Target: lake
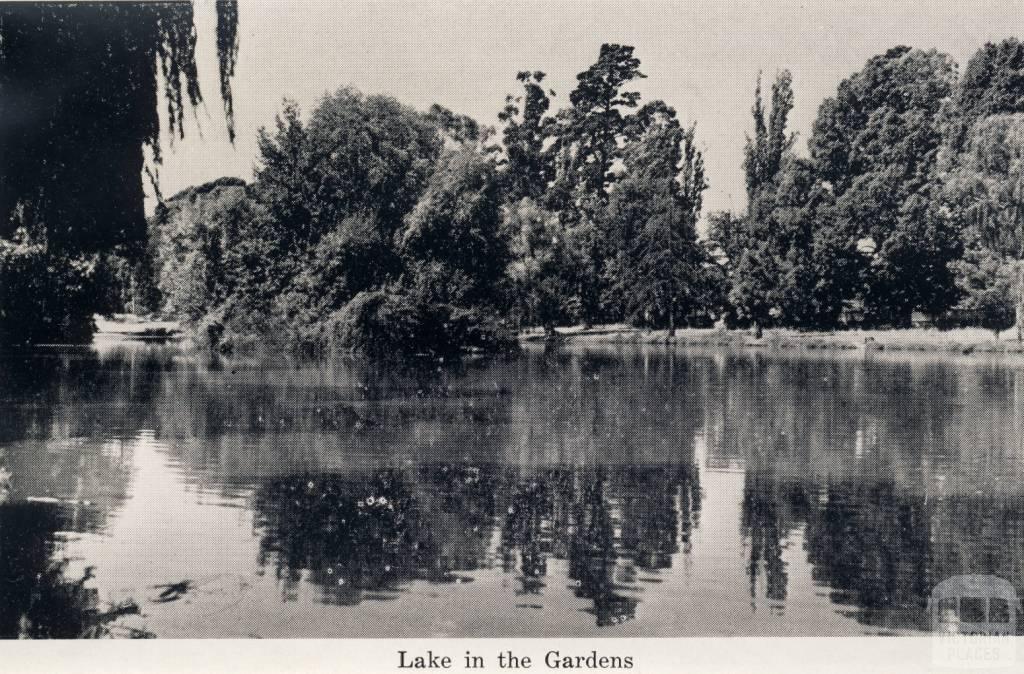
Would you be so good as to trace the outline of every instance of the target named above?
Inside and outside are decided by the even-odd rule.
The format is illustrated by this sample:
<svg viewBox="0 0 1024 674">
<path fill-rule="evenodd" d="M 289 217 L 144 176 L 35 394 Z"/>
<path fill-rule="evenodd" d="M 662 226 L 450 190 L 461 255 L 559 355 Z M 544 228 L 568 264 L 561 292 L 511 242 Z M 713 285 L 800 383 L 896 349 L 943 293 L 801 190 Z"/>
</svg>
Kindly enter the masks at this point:
<svg viewBox="0 0 1024 674">
<path fill-rule="evenodd" d="M 300 637 L 857 635 L 918 634 L 929 629 L 928 595 L 937 583 L 960 574 L 991 574 L 1024 591 L 1024 366 L 1018 361 L 966 357 L 756 350 L 736 351 L 634 346 L 530 348 L 518 358 L 391 367 L 350 359 L 312 362 L 283 358 L 213 360 L 169 344 L 109 343 L 87 348 L 52 348 L 0 355 L 0 602 L 0 636 Z"/>
</svg>

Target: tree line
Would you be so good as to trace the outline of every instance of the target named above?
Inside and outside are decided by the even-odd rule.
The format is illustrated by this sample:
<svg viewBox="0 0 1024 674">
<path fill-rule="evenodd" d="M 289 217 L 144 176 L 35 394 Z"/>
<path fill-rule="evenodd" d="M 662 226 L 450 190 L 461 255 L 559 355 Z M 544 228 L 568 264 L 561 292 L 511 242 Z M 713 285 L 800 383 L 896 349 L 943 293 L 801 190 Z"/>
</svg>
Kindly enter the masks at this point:
<svg viewBox="0 0 1024 674">
<path fill-rule="evenodd" d="M 697 239 L 696 227 L 706 181 L 693 127 L 683 126 L 673 109 L 660 100 L 643 104 L 628 85 L 643 76 L 631 46 L 603 45 L 596 63 L 579 75 L 567 108 L 551 114 L 552 91 L 544 89 L 542 72 L 520 72 L 521 91 L 509 95 L 500 114 L 501 133 L 437 105 L 422 114 L 387 96 L 367 96 L 347 87 L 323 98 L 307 120 L 288 102 L 273 129 L 260 131 L 258 169 L 250 186 L 229 179 L 183 192 L 163 205 L 151 223 L 151 251 L 165 303 L 216 345 L 275 336 L 290 344 L 315 349 L 332 346 L 370 350 L 450 351 L 470 347 L 493 349 L 510 344 L 516 328 L 625 320 L 673 326 L 713 320 L 714 261 Z"/>
<path fill-rule="evenodd" d="M 81 148 L 98 148 L 122 134 L 125 161 L 52 175 L 40 167 L 71 166 L 60 154 L 40 164 L 39 155 L 71 152 L 41 131 L 22 147 L 5 135 L 3 239 L 0 243 L 0 341 L 15 343 L 89 336 L 92 313 L 127 307 L 170 313 L 218 349 L 271 339 L 304 348 L 443 352 L 511 346 L 518 328 L 623 323 L 672 331 L 681 326 L 820 329 L 909 326 L 918 312 L 940 326 L 975 324 L 999 330 L 1015 324 L 1024 285 L 1019 159 L 1024 151 L 1024 48 L 1015 38 L 982 47 L 961 73 L 949 55 L 899 46 L 872 58 L 822 103 L 803 154 L 787 124 L 795 100 L 790 72 L 780 71 L 763 97 L 760 75 L 753 90 L 753 134 L 747 137 L 743 161 L 748 198 L 745 211 L 709 213 L 699 236 L 706 179 L 697 131 L 662 100 L 643 101 L 634 84 L 645 76 L 632 46 L 606 43 L 558 110 L 542 71 L 523 71 L 500 111 L 498 130 L 437 105 L 421 113 L 389 97 L 344 88 L 322 98 L 308 117 L 287 100 L 273 128 L 260 130 L 257 168 L 251 184 L 228 178 L 186 190 L 161 203 L 146 227 L 112 208 L 117 199 L 72 200 L 49 183 L 65 175 L 82 193 L 111 175 L 126 183 L 139 174 L 135 151 L 158 146 L 148 107 L 157 67 L 135 73 L 145 58 L 161 62 L 176 133 L 181 134 L 181 109 L 200 100 L 187 13 L 163 16 L 154 8 L 149 33 L 129 36 L 150 51 L 102 57 L 124 65 L 131 78 L 93 85 L 120 88 L 82 101 L 99 108 L 120 96 L 137 101 L 134 127 L 81 129 Z M 4 84 L 17 93 L 35 83 L 29 22 L 5 21 Z M 237 44 L 237 8 L 218 2 L 221 90 L 230 127 L 230 81 Z M 53 63 L 112 41 L 69 40 L 66 29 L 51 50 Z M 128 10 L 109 6 L 96 15 L 125 32 Z M 24 93 L 22 98 L 46 113 L 59 104 Z M 37 171 L 12 179 L 20 165 Z"/>
<path fill-rule="evenodd" d="M 217 263 L 198 285 L 216 291 L 186 290 L 183 305 L 224 294 L 224 301 L 184 314 L 216 335 L 286 335 L 288 343 L 391 349 L 400 344 L 431 350 L 504 344 L 516 328 L 623 322 L 673 332 L 677 326 L 825 329 L 853 326 L 908 327 L 917 311 L 940 326 L 975 324 L 998 330 L 1014 325 L 1021 281 L 1020 165 L 1024 141 L 1024 49 L 1016 39 L 987 45 L 972 58 L 961 77 L 950 56 L 901 46 L 871 59 L 820 106 L 805 156 L 798 153 L 787 121 L 794 104 L 792 76 L 782 70 L 763 96 L 760 76 L 753 90 L 753 129 L 743 156 L 748 202 L 745 211 L 709 213 L 706 236 L 697 236 L 706 181 L 696 130 L 663 101 L 643 102 L 633 86 L 644 74 L 631 46 L 603 44 L 597 61 L 578 76 L 567 106 L 555 112 L 543 72 L 521 72 L 499 115 L 500 133 L 438 106 L 420 114 L 387 97 L 367 96 L 347 88 L 323 99 L 306 124 L 293 104 L 287 105 L 274 131 L 262 133 L 260 169 L 231 213 L 178 219 L 176 226 L 194 234 L 219 221 Z M 182 259 L 203 243 L 186 243 L 170 256 L 165 249 L 170 220 L 157 218 L 155 257 L 173 275 L 194 272 Z M 247 262 L 236 256 L 258 241 L 261 247 Z"/>
<path fill-rule="evenodd" d="M 715 213 L 710 216 L 710 242 L 723 253 L 727 293 L 727 321 L 740 325 L 829 329 L 852 324 L 880 327 L 908 327 L 917 311 L 941 326 L 968 323 L 1001 331 L 1015 324 L 1024 280 L 1021 275 L 1020 182 L 1021 131 L 1024 127 L 1024 48 L 1017 39 L 1010 39 L 986 45 L 973 56 L 961 76 L 949 55 L 899 46 L 869 60 L 863 69 L 840 83 L 836 95 L 821 103 L 804 158 L 793 152 L 793 136 L 785 128 L 793 100 L 790 74 L 783 71 L 772 84 L 770 113 L 766 115 L 758 85 L 753 110 L 756 134 L 747 143 L 744 162 L 749 205 L 744 213 Z"/>
</svg>

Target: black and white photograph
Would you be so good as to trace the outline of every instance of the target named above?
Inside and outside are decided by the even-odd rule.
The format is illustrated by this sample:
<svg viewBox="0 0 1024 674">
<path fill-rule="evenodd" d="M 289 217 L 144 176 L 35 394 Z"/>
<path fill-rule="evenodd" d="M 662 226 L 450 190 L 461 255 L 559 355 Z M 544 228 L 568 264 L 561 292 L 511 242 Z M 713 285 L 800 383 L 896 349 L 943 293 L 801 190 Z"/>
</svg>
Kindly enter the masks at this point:
<svg viewBox="0 0 1024 674">
<path fill-rule="evenodd" d="M 373 640 L 380 661 L 337 663 L 367 671 L 663 671 L 644 659 L 710 638 L 796 649 L 810 637 L 857 637 L 862 645 L 925 643 L 917 666 L 1024 666 L 1024 510 L 1024 6 L 1016 2 L 511 0 L 195 0 L 168 2 L 0 2 L 0 640 L 12 640 L 224 639 Z M 531 666 L 511 650 L 475 655 L 470 640 L 551 640 Z"/>
</svg>

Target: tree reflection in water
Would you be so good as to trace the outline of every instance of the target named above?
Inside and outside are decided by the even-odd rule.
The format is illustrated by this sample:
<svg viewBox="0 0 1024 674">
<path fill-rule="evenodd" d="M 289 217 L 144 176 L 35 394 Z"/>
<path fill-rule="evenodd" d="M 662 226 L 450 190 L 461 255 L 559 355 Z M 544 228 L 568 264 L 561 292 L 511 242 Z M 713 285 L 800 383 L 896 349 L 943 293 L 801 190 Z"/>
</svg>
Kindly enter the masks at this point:
<svg viewBox="0 0 1024 674">
<path fill-rule="evenodd" d="M 407 578 L 413 559 L 416 524 L 412 519 L 412 497 L 405 489 L 404 483 L 393 474 L 384 473 L 364 482 L 356 482 L 332 475 L 307 475 L 271 480 L 258 490 L 255 497 L 256 521 L 262 536 L 260 547 L 260 565 L 273 564 L 286 598 L 294 598 L 302 570 L 309 573 L 309 580 L 322 588 L 324 602 L 339 605 L 356 605 L 366 591 L 387 593 L 397 591 L 400 580 Z"/>
<path fill-rule="evenodd" d="M 91 576 L 91 570 L 87 569 L 80 579 L 68 578 L 65 574 L 68 561 L 54 558 L 55 547 L 54 534 L 67 524 L 60 507 L 54 504 L 23 502 L 0 505 L 0 638 L 73 638 L 101 636 L 102 626 L 97 591 L 84 586 Z"/>
<path fill-rule="evenodd" d="M 552 491 L 550 486 L 564 479 L 566 474 L 562 471 L 549 471 L 545 479 L 535 479 L 510 485 L 507 513 L 502 530 L 501 551 L 503 572 L 510 573 L 516 572 L 516 551 L 519 551 L 518 578 L 521 587 L 516 591 L 516 595 L 540 595 L 547 584 L 541 579 L 547 575 L 547 556 L 551 553 L 550 536 L 550 519 L 552 512 Z"/>
<path fill-rule="evenodd" d="M 966 573 L 999 575 L 1024 593 L 1024 370 L 978 361 L 910 361 L 743 352 L 702 354 L 627 348 L 590 353 L 561 350 L 459 368 L 381 369 L 359 362 L 226 361 L 218 365 L 166 348 L 142 346 L 104 352 L 41 350 L 0 357 L 0 467 L 12 476 L 0 517 L 0 628 L 4 637 L 89 634 L 101 615 L 84 577 L 64 564 L 65 532 L 107 533 L 125 502 L 153 506 L 155 495 L 132 488 L 140 433 L 153 439 L 147 459 L 162 480 L 182 482 L 209 509 L 228 502 L 252 511 L 257 565 L 280 582 L 265 587 L 292 602 L 314 600 L 340 606 L 393 599 L 423 583 L 429 596 L 477 579 L 463 594 L 484 602 L 551 611 L 588 611 L 602 628 L 633 619 L 654 634 L 679 629 L 678 616 L 644 613 L 643 597 L 684 603 L 709 582 L 754 635 L 812 614 L 810 634 L 925 630 L 927 593 L 940 580 Z M 717 575 L 706 562 L 721 560 L 694 536 L 700 525 L 708 539 L 743 545 L 738 567 Z M 145 557 L 124 537 L 114 547 Z M 678 576 L 682 566 L 693 582 L 657 583 Z M 747 602 L 770 609 L 751 619 Z M 33 496 L 53 497 L 60 505 L 26 501 Z M 101 558 L 94 573 L 111 585 Z M 217 544 L 199 531 L 196 546 Z"/>
<path fill-rule="evenodd" d="M 603 626 L 634 618 L 638 599 L 619 593 L 627 588 L 615 582 L 616 556 L 613 523 L 605 497 L 605 479 L 602 470 L 584 482 L 579 500 L 574 503 L 575 521 L 569 546 L 569 578 L 575 582 L 577 596 L 593 600 L 594 604 L 592 611 L 596 616 L 598 625 Z"/>
<path fill-rule="evenodd" d="M 517 577 L 516 596 L 543 595 L 549 557 L 568 561 L 568 576 L 576 596 L 590 600 L 598 626 L 612 625 L 634 618 L 637 604 L 636 568 L 650 572 L 670 568 L 682 538 L 692 529 L 700 492 L 693 466 L 624 466 L 590 469 L 559 467 L 523 476 L 520 470 L 492 464 L 434 463 L 403 470 L 385 470 L 359 476 L 305 474 L 268 480 L 257 489 L 253 503 L 260 544 L 260 566 L 272 568 L 280 582 L 284 600 L 295 600 L 302 580 L 320 587 L 321 602 L 342 605 L 393 598 L 413 581 L 441 584 L 471 582 L 470 571 L 496 566 Z M 497 549 L 490 549 L 497 533 Z"/>
<path fill-rule="evenodd" d="M 815 566 L 814 578 L 831 588 L 831 599 L 866 624 L 884 628 L 928 628 L 925 609 L 929 592 L 942 578 L 932 578 L 930 553 L 933 531 L 922 500 L 901 494 L 890 480 L 869 484 L 835 481 L 824 486 L 820 506 L 811 511 L 808 526 L 808 557 Z M 957 535 L 950 530 L 941 535 Z"/>
</svg>

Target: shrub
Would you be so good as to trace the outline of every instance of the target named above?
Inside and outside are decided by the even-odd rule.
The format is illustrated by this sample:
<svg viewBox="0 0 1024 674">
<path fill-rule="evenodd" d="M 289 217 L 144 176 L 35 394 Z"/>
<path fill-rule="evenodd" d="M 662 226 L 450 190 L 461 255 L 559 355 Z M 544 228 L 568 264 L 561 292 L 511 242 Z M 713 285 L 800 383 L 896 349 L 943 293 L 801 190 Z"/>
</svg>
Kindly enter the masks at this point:
<svg viewBox="0 0 1024 674">
<path fill-rule="evenodd" d="M 361 292 L 343 308 L 330 317 L 330 330 L 333 346 L 375 356 L 420 354 L 432 356 L 456 354 L 468 348 L 491 352 L 516 348 L 516 340 L 507 326 L 503 325 L 487 311 L 476 308 L 466 308 L 440 302 L 427 302 L 399 287 L 390 287 L 383 290 Z"/>
<path fill-rule="evenodd" d="M 954 265 L 963 298 L 955 311 L 940 322 L 940 327 L 959 327 L 967 322 L 992 331 L 997 337 L 999 332 L 1014 326 L 1016 318 L 1016 293 L 1015 282 L 1018 263 L 1005 261 L 995 255 L 980 250 L 968 250 L 965 258 Z"/>
<path fill-rule="evenodd" d="M 77 259 L 51 255 L 44 246 L 23 240 L 14 241 L 0 240 L 0 345 L 23 345 L 41 343 L 89 343 L 95 331 L 94 313 L 105 308 L 98 305 L 100 296 L 94 259 Z"/>
<path fill-rule="evenodd" d="M 421 328 L 415 309 L 400 296 L 384 290 L 373 290 L 359 293 L 341 309 L 333 313 L 328 320 L 333 345 L 339 347 L 372 355 L 385 355 L 391 353 L 406 353 L 418 346 L 417 336 Z"/>
</svg>

